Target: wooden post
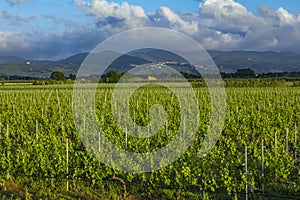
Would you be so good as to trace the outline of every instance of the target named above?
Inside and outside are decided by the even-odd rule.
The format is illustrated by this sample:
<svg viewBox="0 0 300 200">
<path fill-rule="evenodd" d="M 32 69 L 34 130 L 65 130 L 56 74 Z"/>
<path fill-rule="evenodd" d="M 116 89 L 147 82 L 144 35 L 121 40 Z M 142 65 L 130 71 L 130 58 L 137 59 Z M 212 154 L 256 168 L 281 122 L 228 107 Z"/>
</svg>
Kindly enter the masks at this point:
<svg viewBox="0 0 300 200">
<path fill-rule="evenodd" d="M 277 155 L 277 132 L 275 132 L 275 137 L 274 135 L 275 139 L 275 143 L 274 141 L 275 145 L 275 158 Z M 275 183 L 277 180 L 277 175 L 275 171 Z"/>
<path fill-rule="evenodd" d="M 133 133 L 137 132 L 136 131 L 136 115 L 134 107 L 133 110 L 133 123 L 134 121 L 133 126 L 134 124 L 133 129 Z"/>
<path fill-rule="evenodd" d="M 264 195 L 264 141 L 263 137 L 261 143 L 262 147 L 261 145 L 262 157 L 262 167 L 261 165 L 262 169 L 262 191 Z"/>
<path fill-rule="evenodd" d="M 147 126 L 148 138 L 148 144 L 150 144 L 150 124 L 149 122 Z"/>
<path fill-rule="evenodd" d="M 186 126 L 185 128 L 186 124 L 185 126 L 186 121 L 185 123 L 185 116 L 183 119 L 183 135 L 182 133 L 183 142 L 185 142 L 185 132 Z"/>
<path fill-rule="evenodd" d="M 126 126 L 125 135 L 125 142 L 127 148 L 128 142 L 128 133 L 127 128 Z"/>
<path fill-rule="evenodd" d="M 168 141 L 168 122 L 166 121 L 165 127 L 166 133 L 166 137 Z"/>
<path fill-rule="evenodd" d="M 21 122 L 23 125 L 24 121 L 24 112 L 22 107 L 21 116 Z"/>
<path fill-rule="evenodd" d="M 248 173 L 247 158 L 247 145 L 245 145 L 245 168 L 246 180 L 247 180 L 245 188 L 245 199 L 248 200 Z"/>
<path fill-rule="evenodd" d="M 276 150 L 277 146 L 277 132 L 275 132 L 275 134 L 274 138 L 275 142 L 274 141 L 275 145 L 275 157 L 277 153 L 277 148 Z"/>
<path fill-rule="evenodd" d="M 297 122 L 295 122 L 294 138 L 294 146 L 297 147 Z M 297 150 L 295 147 L 295 162 L 297 162 Z"/>
<path fill-rule="evenodd" d="M 69 154 L 68 156 L 69 152 L 68 143 L 68 138 L 66 138 L 66 168 L 67 180 L 67 184 L 66 188 L 68 192 L 69 190 L 69 171 L 68 167 L 69 161 Z"/>
<path fill-rule="evenodd" d="M 9 136 L 9 125 L 7 123 L 7 130 L 6 135 L 7 133 L 7 139 Z"/>
<path fill-rule="evenodd" d="M 100 154 L 100 147 L 101 143 L 100 145 L 101 141 L 100 133 L 101 133 L 99 130 L 98 135 L 98 150 Z"/>
<path fill-rule="evenodd" d="M 0 138 L 2 138 L 2 119 L 0 114 Z"/>
<path fill-rule="evenodd" d="M 36 120 L 36 139 L 38 142 L 38 120 Z"/>
<path fill-rule="evenodd" d="M 86 116 L 84 114 L 83 125 L 83 137 L 85 137 L 86 127 Z"/>
<path fill-rule="evenodd" d="M 289 150 L 288 137 L 289 137 L 288 134 L 289 136 L 289 131 L 287 127 L 286 132 L 286 151 L 288 154 Z"/>
</svg>

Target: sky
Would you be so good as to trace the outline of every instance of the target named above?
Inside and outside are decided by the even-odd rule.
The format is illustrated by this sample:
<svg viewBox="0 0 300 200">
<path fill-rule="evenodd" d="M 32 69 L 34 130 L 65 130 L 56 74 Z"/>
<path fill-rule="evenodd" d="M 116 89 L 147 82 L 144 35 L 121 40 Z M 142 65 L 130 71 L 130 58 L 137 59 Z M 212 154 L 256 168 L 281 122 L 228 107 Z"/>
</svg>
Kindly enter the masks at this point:
<svg viewBox="0 0 300 200">
<path fill-rule="evenodd" d="M 31 59 L 41 59 L 58 60 L 77 53 L 90 51 L 103 40 L 117 33 L 135 28 L 148 27 L 163 27 L 179 31 L 191 37 L 208 50 L 235 51 L 239 50 L 252 51 L 290 51 L 300 54 L 300 0 L 294 0 L 130 0 L 126 1 L 120 0 L 21 0 L 1 0 L 0 5 L 0 55 L 13 55 Z"/>
</svg>

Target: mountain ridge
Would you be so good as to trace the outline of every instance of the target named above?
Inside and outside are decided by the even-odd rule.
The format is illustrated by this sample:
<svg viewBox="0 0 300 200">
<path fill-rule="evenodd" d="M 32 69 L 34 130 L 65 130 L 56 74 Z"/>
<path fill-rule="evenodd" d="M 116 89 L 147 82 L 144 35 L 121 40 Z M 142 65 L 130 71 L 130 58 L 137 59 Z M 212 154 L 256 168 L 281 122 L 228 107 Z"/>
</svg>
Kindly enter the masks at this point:
<svg viewBox="0 0 300 200">
<path fill-rule="evenodd" d="M 258 73 L 279 72 L 287 72 L 300 71 L 300 55 L 292 52 L 255 51 L 208 51 L 208 53 L 222 72 L 235 72 L 237 69 L 250 68 L 254 70 Z M 85 52 L 73 55 L 66 58 L 55 61 L 27 59 L 16 56 L 0 56 L 0 75 L 13 76 L 13 75 L 24 76 L 38 77 L 42 78 L 49 77 L 52 71 L 60 71 L 67 75 L 71 73 L 76 74 L 81 64 L 90 53 Z M 115 70 L 119 72 L 122 72 L 130 70 L 134 64 L 137 65 L 145 64 L 154 62 L 169 61 L 174 61 L 180 63 L 188 63 L 185 59 L 173 53 L 163 50 L 152 49 L 145 51 L 135 51 L 122 55 L 117 59 L 113 61 L 109 67 L 111 70 Z M 189 71 L 189 70 L 182 68 L 187 65 L 182 65 L 175 70 Z M 109 56 L 117 52 L 111 52 L 107 51 L 105 55 Z"/>
</svg>

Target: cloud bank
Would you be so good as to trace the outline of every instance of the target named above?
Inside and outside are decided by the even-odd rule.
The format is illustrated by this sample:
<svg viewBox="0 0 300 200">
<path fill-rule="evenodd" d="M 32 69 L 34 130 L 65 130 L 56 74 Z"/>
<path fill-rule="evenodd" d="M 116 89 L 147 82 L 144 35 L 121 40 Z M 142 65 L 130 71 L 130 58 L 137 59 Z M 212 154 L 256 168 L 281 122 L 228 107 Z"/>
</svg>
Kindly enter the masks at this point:
<svg viewBox="0 0 300 200">
<path fill-rule="evenodd" d="M 84 17 L 89 20 L 89 24 L 69 19 L 60 19 L 55 16 L 47 16 L 57 24 L 66 28 L 58 32 L 42 33 L 36 32 L 0 31 L 0 53 L 13 53 L 26 56 L 26 52 L 30 52 L 30 56 L 55 58 L 63 55 L 77 53 L 81 51 L 89 51 L 105 38 L 118 32 L 134 28 L 149 27 L 163 27 L 177 30 L 190 36 L 201 44 L 208 50 L 248 50 L 271 51 L 292 51 L 300 53 L 300 14 L 292 14 L 283 8 L 275 10 L 261 5 L 257 14 L 250 12 L 241 4 L 232 0 L 205 0 L 199 4 L 199 9 L 197 13 L 176 12 L 167 7 L 161 7 L 152 13 L 146 13 L 142 7 L 137 5 L 132 5 L 126 2 L 120 3 L 108 2 L 105 0 L 95 0 L 88 2 L 81 0 L 73 0 L 73 4 L 83 12 Z M 4 11 L 0 12 L 0 22 L 25 24 L 29 20 Z M 15 4 L 22 2 L 21 0 L 8 1 Z"/>
<path fill-rule="evenodd" d="M 198 13 L 177 13 L 166 7 L 162 7 L 157 10 L 155 14 L 146 14 L 142 8 L 138 6 L 134 6 L 127 3 L 118 4 L 114 3 L 109 3 L 104 0 L 95 0 L 90 3 L 80 0 L 75 0 L 74 3 L 94 18 L 99 27 L 115 32 L 132 28 L 151 26 L 156 26 L 170 28 L 180 31 L 192 37 L 202 44 L 206 49 L 225 50 L 263 50 L 286 51 L 300 51 L 300 15 L 293 15 L 283 8 L 276 10 L 261 6 L 257 15 L 250 12 L 241 4 L 232 0 L 205 0 L 199 4 L 199 9 Z"/>
</svg>

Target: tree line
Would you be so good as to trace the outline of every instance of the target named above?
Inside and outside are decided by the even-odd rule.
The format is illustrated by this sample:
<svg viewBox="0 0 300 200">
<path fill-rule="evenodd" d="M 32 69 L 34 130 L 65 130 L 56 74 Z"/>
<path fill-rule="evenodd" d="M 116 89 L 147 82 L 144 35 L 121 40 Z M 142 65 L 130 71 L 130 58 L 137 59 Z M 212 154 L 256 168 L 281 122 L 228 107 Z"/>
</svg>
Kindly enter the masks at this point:
<svg viewBox="0 0 300 200">
<path fill-rule="evenodd" d="M 276 87 L 285 86 L 300 86 L 300 72 L 281 72 L 257 73 L 253 70 L 249 68 L 245 69 L 238 69 L 236 72 L 230 73 L 221 72 L 221 76 L 224 81 L 225 87 L 268 87 L 272 86 Z M 8 76 L 0 75 L 0 82 L 10 81 L 14 80 L 33 81 L 33 84 L 38 85 L 50 84 L 63 83 L 72 83 L 72 81 L 76 79 L 76 75 L 72 74 L 65 76 L 63 72 L 57 71 L 53 71 L 48 79 L 41 78 L 25 76 Z M 120 78 L 124 75 L 124 72 L 120 73 L 114 70 L 111 70 L 106 73 L 100 77 L 93 77 L 93 78 L 93 82 L 106 83 L 117 83 Z M 206 85 L 200 74 L 188 74 L 182 72 L 182 75 L 186 78 L 196 86 L 206 86 Z M 92 78 L 87 78 L 88 81 Z"/>
</svg>

